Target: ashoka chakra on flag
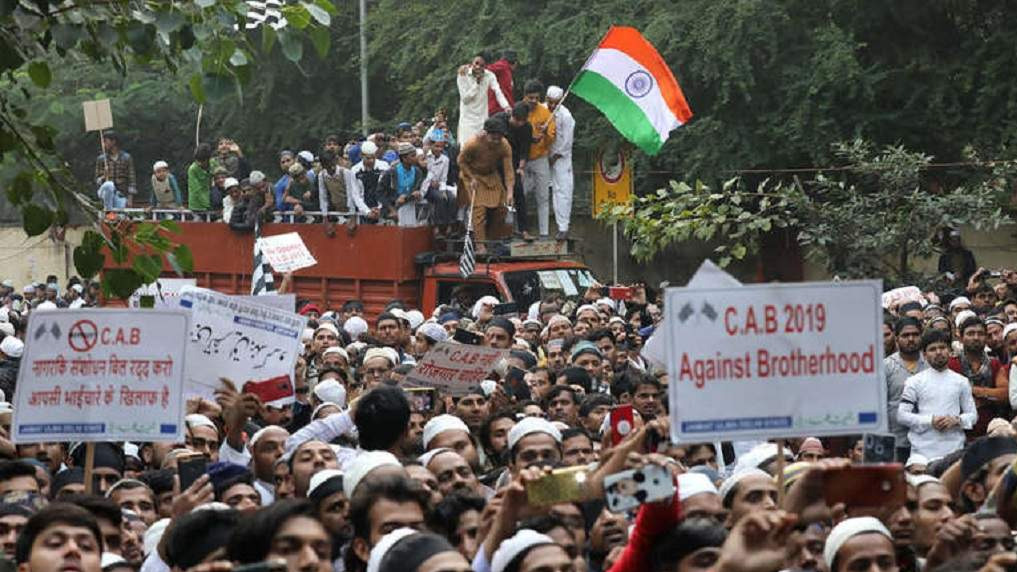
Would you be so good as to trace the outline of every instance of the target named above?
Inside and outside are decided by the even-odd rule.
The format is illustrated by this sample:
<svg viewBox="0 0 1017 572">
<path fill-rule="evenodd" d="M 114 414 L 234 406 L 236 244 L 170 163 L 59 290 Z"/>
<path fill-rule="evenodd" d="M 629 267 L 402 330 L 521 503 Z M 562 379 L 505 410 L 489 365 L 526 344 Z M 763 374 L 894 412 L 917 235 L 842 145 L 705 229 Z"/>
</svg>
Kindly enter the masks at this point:
<svg viewBox="0 0 1017 572">
<path fill-rule="evenodd" d="M 667 139 L 671 130 L 684 124 L 692 117 L 692 113 L 674 76 L 658 52 L 636 29 L 628 27 L 612 27 L 588 60 L 571 87 L 572 91 L 602 111 L 620 133 L 650 155 L 656 154 Z"/>
</svg>

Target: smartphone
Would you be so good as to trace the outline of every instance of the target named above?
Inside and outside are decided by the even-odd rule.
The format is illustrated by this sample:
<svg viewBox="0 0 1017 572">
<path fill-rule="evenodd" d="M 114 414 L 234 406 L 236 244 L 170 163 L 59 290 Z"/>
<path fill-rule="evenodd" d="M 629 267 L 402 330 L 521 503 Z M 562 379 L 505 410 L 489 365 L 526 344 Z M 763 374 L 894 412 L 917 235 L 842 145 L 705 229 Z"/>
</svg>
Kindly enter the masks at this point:
<svg viewBox="0 0 1017 572">
<path fill-rule="evenodd" d="M 551 474 L 526 484 L 526 489 L 528 500 L 531 504 L 545 506 L 559 503 L 580 501 L 586 498 L 589 470 L 586 465 L 574 467 L 570 467 L 552 470 Z"/>
<path fill-rule="evenodd" d="M 260 398 L 263 403 L 272 402 L 288 398 L 293 398 L 295 394 L 292 384 L 288 375 L 282 375 L 262 381 L 250 381 L 244 384 L 242 388 L 243 393 L 247 393 L 255 395 Z"/>
<path fill-rule="evenodd" d="M 192 456 L 178 458 L 177 463 L 177 471 L 180 482 L 180 492 L 184 491 L 206 472 L 208 460 L 203 454 L 190 455 Z"/>
<path fill-rule="evenodd" d="M 840 469 L 829 470 L 824 473 L 823 482 L 824 499 L 829 507 L 841 502 L 850 507 L 886 507 L 903 505 L 907 499 L 907 488 L 903 465 L 898 463 L 891 464 L 851 466 Z"/>
<path fill-rule="evenodd" d="M 457 328 L 453 336 L 453 340 L 457 341 L 457 342 L 469 345 L 482 345 L 484 340 L 482 335 L 460 328 Z"/>
<path fill-rule="evenodd" d="M 437 388 L 429 387 L 421 388 L 406 388 L 412 411 L 422 413 L 429 413 L 433 411 L 437 403 Z"/>
<path fill-rule="evenodd" d="M 617 445 L 634 429 L 634 421 L 633 406 L 629 404 L 612 407 L 610 414 L 611 439 L 613 447 Z"/>
<path fill-rule="evenodd" d="M 607 508 L 613 512 L 625 512 L 636 508 L 643 504 L 673 497 L 675 493 L 675 486 L 673 478 L 669 470 L 658 465 L 646 465 L 640 469 L 628 470 L 606 476 L 604 480 L 604 485 Z"/>
<path fill-rule="evenodd" d="M 270 561 L 265 561 L 232 567 L 232 572 L 285 572 L 287 568 L 285 561 L 277 560 Z"/>
<path fill-rule="evenodd" d="M 513 397 L 518 401 L 523 401 L 531 399 L 531 394 L 529 386 L 525 383 L 525 371 L 511 365 L 506 373 L 504 386 L 509 397 Z"/>
<path fill-rule="evenodd" d="M 863 437 L 864 450 L 863 455 L 863 464 L 880 464 L 893 463 L 895 460 L 895 437 L 891 434 L 865 434 Z"/>
<path fill-rule="evenodd" d="M 518 314 L 518 307 L 517 303 L 513 302 L 504 303 L 495 305 L 493 309 L 493 314 L 497 316 L 511 314 Z"/>
<path fill-rule="evenodd" d="M 632 288 L 623 286 L 613 286 L 608 288 L 608 297 L 613 300 L 624 301 L 632 300 Z"/>
</svg>

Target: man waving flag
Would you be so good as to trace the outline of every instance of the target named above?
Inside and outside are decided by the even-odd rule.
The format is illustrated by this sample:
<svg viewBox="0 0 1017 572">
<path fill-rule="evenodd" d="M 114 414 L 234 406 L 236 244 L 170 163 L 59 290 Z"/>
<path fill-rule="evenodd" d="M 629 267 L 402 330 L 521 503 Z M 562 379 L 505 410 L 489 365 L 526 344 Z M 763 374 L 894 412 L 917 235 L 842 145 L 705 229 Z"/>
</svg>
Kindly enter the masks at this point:
<svg viewBox="0 0 1017 572">
<path fill-rule="evenodd" d="M 648 154 L 655 156 L 669 136 L 670 131 L 686 123 L 692 117 L 692 113 L 674 76 L 657 50 L 635 28 L 612 26 L 596 50 L 589 58 L 569 89 L 600 110 L 621 134 Z"/>
</svg>

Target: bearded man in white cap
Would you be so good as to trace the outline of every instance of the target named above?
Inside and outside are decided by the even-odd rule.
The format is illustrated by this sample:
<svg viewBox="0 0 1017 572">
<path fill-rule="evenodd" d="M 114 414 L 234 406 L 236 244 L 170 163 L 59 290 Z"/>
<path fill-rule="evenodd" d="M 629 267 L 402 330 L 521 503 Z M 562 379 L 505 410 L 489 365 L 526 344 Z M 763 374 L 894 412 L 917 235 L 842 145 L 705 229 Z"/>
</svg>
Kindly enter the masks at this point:
<svg viewBox="0 0 1017 572">
<path fill-rule="evenodd" d="M 523 468 L 546 465 L 554 465 L 561 461 L 562 455 L 561 447 L 562 439 L 560 431 L 552 424 L 543 418 L 531 417 L 526 417 L 515 425 L 508 433 L 508 446 L 510 453 L 509 467 L 512 475 L 518 474 Z"/>
<path fill-rule="evenodd" d="M 547 106 L 552 112 L 557 129 L 557 133 L 549 151 L 549 158 L 551 174 L 552 203 L 558 232 L 556 238 L 564 241 L 568 235 L 574 186 L 572 159 L 572 150 L 574 139 L 575 121 L 571 113 L 562 103 L 564 92 L 559 86 L 552 85 L 548 89 L 546 95 Z"/>
<path fill-rule="evenodd" d="M 443 414 L 431 419 L 423 428 L 422 441 L 425 452 L 441 448 L 446 448 L 457 452 L 467 461 L 473 470 L 479 470 L 479 457 L 471 436 L 470 429 L 460 418 L 453 415 Z"/>
<path fill-rule="evenodd" d="M 368 140 L 361 143 L 361 152 L 362 160 L 351 168 L 351 177 L 355 183 L 349 190 L 349 199 L 355 207 L 358 214 L 372 220 L 378 220 L 381 215 L 381 203 L 378 194 L 378 183 L 382 174 L 391 167 L 387 162 L 377 158 L 378 148 L 374 142 Z"/>
<path fill-rule="evenodd" d="M 769 473 L 757 468 L 744 468 L 736 472 L 722 483 L 719 493 L 724 507 L 729 510 L 726 525 L 729 529 L 734 527 L 743 517 L 757 511 L 772 511 L 777 509 L 778 488 L 773 478 Z"/>
<path fill-rule="evenodd" d="M 890 532 L 880 521 L 872 517 L 848 518 L 834 527 L 827 538 L 823 554 L 829 572 L 846 572 L 856 570 L 877 570 L 881 572 L 894 572 L 898 570 L 895 550 Z"/>
</svg>

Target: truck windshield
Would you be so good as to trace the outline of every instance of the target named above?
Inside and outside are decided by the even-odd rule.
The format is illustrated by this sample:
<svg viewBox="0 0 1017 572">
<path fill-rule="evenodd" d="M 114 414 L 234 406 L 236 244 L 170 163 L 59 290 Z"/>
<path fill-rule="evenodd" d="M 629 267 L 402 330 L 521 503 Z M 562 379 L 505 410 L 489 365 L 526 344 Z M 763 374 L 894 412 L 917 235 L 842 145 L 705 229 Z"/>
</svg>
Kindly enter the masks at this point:
<svg viewBox="0 0 1017 572">
<path fill-rule="evenodd" d="M 529 305 L 540 300 L 544 295 L 552 293 L 560 293 L 568 297 L 580 297 L 595 281 L 592 275 L 588 269 L 569 268 L 565 269 L 534 270 L 509 272 L 503 276 L 514 301 L 518 304 L 520 311 L 524 312 Z"/>
</svg>

